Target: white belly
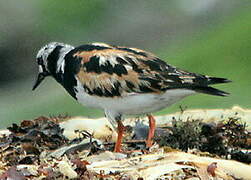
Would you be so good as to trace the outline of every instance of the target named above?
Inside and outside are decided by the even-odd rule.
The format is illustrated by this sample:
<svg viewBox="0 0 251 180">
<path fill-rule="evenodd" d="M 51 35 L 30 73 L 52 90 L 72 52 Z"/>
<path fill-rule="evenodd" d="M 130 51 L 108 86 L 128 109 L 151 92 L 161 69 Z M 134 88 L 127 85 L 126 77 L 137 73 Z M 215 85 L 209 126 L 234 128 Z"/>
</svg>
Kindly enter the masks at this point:
<svg viewBox="0 0 251 180">
<path fill-rule="evenodd" d="M 127 115 L 133 115 L 150 113 L 161 110 L 162 109 L 173 104 L 174 103 L 189 95 L 191 95 L 195 93 L 195 91 L 183 89 L 178 89 L 168 90 L 164 93 L 160 94 L 154 94 L 150 93 L 144 94 L 128 94 L 127 96 L 121 97 L 113 97 L 115 98 L 105 97 L 91 96 L 85 92 L 82 86 L 78 85 L 77 90 L 78 88 L 78 91 L 76 95 L 78 102 L 89 107 L 100 108 L 100 109 L 109 110 L 115 112 L 116 112 Z"/>
</svg>

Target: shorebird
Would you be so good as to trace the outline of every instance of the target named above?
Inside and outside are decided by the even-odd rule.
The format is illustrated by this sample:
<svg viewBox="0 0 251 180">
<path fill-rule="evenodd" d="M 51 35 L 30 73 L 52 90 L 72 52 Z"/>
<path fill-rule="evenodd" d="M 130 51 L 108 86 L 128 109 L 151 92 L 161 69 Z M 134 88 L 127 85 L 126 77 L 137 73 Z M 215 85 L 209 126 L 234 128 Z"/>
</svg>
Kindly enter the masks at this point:
<svg viewBox="0 0 251 180">
<path fill-rule="evenodd" d="M 152 146 L 155 127 L 155 120 L 151 113 L 158 111 L 173 104 L 187 96 L 198 93 L 202 93 L 219 96 L 225 96 L 229 94 L 225 92 L 209 86 L 211 85 L 221 83 L 231 82 L 224 78 L 212 77 L 186 71 L 182 70 L 171 65 L 162 60 L 153 54 L 136 48 L 109 45 L 104 43 L 96 43 L 81 45 L 77 47 L 62 43 L 52 42 L 43 47 L 39 50 L 36 58 L 39 69 L 38 77 L 33 87 L 33 91 L 47 76 L 52 76 L 57 82 L 61 84 L 72 97 L 80 103 L 89 107 L 99 108 L 104 110 L 106 116 L 113 127 L 118 133 L 117 141 L 115 145 L 115 151 L 120 153 L 124 127 L 122 122 L 125 115 L 139 115 L 144 114 L 148 116 L 150 128 L 146 142 L 147 147 Z"/>
</svg>

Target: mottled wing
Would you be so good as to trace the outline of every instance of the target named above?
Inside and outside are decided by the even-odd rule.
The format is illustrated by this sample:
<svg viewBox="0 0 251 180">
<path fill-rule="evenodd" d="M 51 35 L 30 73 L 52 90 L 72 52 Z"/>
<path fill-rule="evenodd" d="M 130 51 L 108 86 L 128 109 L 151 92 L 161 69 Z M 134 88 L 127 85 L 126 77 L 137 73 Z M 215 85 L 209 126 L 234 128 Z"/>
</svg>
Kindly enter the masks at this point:
<svg viewBox="0 0 251 180">
<path fill-rule="evenodd" d="M 82 83 L 83 87 L 89 95 L 93 95 L 107 97 L 122 96 L 133 93 L 161 93 L 168 89 L 183 88 L 193 89 L 193 88 L 210 85 L 210 79 L 204 76 L 180 70 L 164 62 L 154 55 L 139 49 L 133 48 L 112 46 L 105 44 L 96 44 L 85 45 L 75 48 L 72 53 L 73 59 L 81 64 L 79 69 L 76 74 L 77 79 Z"/>
</svg>

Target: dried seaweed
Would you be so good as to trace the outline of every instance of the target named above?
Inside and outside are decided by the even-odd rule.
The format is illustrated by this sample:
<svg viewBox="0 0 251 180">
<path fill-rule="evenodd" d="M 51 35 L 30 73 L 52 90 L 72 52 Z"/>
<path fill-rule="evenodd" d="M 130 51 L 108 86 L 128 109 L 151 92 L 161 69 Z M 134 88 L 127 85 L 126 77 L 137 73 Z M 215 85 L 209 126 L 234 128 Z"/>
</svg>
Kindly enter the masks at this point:
<svg viewBox="0 0 251 180">
<path fill-rule="evenodd" d="M 176 119 L 174 118 L 171 125 L 158 127 L 155 132 L 155 145 L 149 149 L 146 148 L 144 139 L 147 135 L 148 127 L 139 120 L 138 125 L 134 127 L 128 126 L 128 131 L 122 147 L 127 151 L 123 153 L 112 153 L 114 146 L 114 142 L 100 141 L 92 136 L 94 135 L 84 130 L 75 131 L 76 138 L 70 140 L 64 136 L 64 130 L 57 123 L 68 118 L 68 116 L 60 116 L 56 117 L 42 117 L 32 120 L 23 120 L 20 125 L 14 124 L 8 128 L 11 133 L 0 137 L 0 179 L 35 179 L 37 178 L 45 180 L 54 179 L 116 179 L 134 179 L 134 168 L 138 168 L 138 171 L 142 173 L 136 179 L 144 179 L 140 177 L 153 176 L 152 172 L 159 170 L 160 178 L 174 178 L 178 179 L 212 177 L 228 177 L 224 172 L 219 173 L 216 162 L 211 160 L 207 163 L 202 163 L 187 161 L 179 161 L 178 155 L 187 156 L 180 151 L 192 152 L 201 155 L 205 152 L 206 156 L 214 156 L 237 160 L 248 164 L 251 163 L 251 155 L 249 150 L 251 149 L 251 135 L 247 128 L 246 124 L 238 118 L 231 117 L 216 123 L 206 123 L 199 119 Z M 124 166 L 127 162 L 129 164 L 121 171 L 120 165 Z M 164 162 L 170 163 L 168 167 L 168 172 Z M 169 155 L 174 158 L 172 163 L 169 158 Z M 111 166 L 108 173 L 106 167 Z M 145 157 L 146 164 L 142 162 Z M 157 156 L 147 156 L 155 154 Z M 157 158 L 152 161 L 151 158 Z"/>
<path fill-rule="evenodd" d="M 180 120 L 173 119 L 171 127 L 166 127 L 169 131 L 169 133 L 165 133 L 158 135 L 155 134 L 155 139 L 160 146 L 169 146 L 174 149 L 179 149 L 186 152 L 190 149 L 197 149 L 203 152 L 208 152 L 222 157 L 234 159 L 246 163 L 251 163 L 251 153 L 242 149 L 251 149 L 251 145 L 247 142 L 251 138 L 251 134 L 246 128 L 246 124 L 242 122 L 239 118 L 232 118 L 217 123 L 205 123 L 200 120 Z"/>
<path fill-rule="evenodd" d="M 22 121 L 20 125 L 14 124 L 8 128 L 11 133 L 8 137 L 2 137 L 0 141 L 1 141 L 0 146 L 1 147 L 0 151 L 2 155 L 0 158 L 1 161 L 6 163 L 11 166 L 21 164 L 29 164 L 38 163 L 40 153 L 46 150 L 54 150 L 67 143 L 68 139 L 63 135 L 63 129 L 60 128 L 60 126 L 50 119 L 45 117 L 40 117 L 32 121 L 28 120 Z"/>
<path fill-rule="evenodd" d="M 180 149 L 184 151 L 188 151 L 187 150 L 192 148 L 196 148 L 200 146 L 200 140 L 199 142 L 200 137 L 202 124 L 200 120 L 193 120 L 189 121 L 189 120 L 184 122 L 180 120 L 173 119 L 172 123 L 172 127 L 168 127 L 171 132 L 172 133 L 166 134 L 166 133 L 160 136 L 159 135 L 160 139 L 156 139 L 157 142 L 162 146 L 171 146 L 171 147 L 176 149 Z M 163 138 L 164 136 L 164 140 Z"/>
</svg>

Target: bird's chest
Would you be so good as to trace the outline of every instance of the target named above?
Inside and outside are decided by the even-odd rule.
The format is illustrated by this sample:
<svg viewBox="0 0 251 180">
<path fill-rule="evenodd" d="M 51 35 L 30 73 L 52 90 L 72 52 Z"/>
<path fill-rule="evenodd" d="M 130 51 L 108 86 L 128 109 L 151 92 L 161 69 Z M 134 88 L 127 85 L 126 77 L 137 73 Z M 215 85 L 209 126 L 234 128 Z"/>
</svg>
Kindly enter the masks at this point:
<svg viewBox="0 0 251 180">
<path fill-rule="evenodd" d="M 91 96 L 84 91 L 78 91 L 76 94 L 76 98 L 79 103 L 88 107 L 99 108 L 103 109 L 102 106 L 102 102 L 99 100 L 100 99 L 94 96 Z"/>
<path fill-rule="evenodd" d="M 104 109 L 103 107 L 104 99 L 100 97 L 93 95 L 88 94 L 85 89 L 84 90 L 82 83 L 77 80 L 76 86 L 73 87 L 74 92 L 76 100 L 81 104 L 89 107 L 98 108 Z"/>
</svg>

